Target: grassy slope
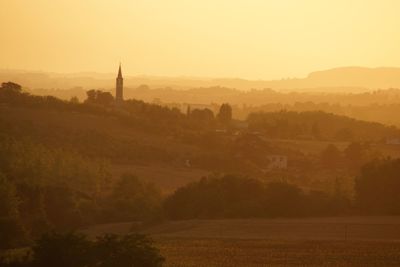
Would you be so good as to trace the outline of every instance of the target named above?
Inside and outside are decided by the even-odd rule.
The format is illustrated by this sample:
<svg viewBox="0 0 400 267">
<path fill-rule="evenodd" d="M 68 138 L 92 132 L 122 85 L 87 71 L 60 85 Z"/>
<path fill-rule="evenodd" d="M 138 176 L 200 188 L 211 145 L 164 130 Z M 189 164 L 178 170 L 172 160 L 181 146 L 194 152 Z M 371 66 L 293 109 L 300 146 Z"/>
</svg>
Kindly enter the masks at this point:
<svg viewBox="0 0 400 267">
<path fill-rule="evenodd" d="M 124 172 L 130 172 L 141 178 L 156 183 L 166 194 L 188 183 L 196 180 L 210 173 L 208 170 L 185 166 L 185 155 L 195 155 L 202 151 L 197 147 L 184 144 L 170 136 L 166 136 L 162 133 L 158 134 L 147 132 L 137 125 L 128 125 L 122 122 L 117 117 L 67 111 L 60 111 L 43 108 L 30 108 L 12 107 L 8 105 L 0 105 L 0 125 L 8 125 L 10 129 L 6 131 L 35 139 L 52 147 L 64 147 L 72 149 L 80 148 L 81 152 L 95 158 L 101 153 L 107 153 L 108 148 L 113 148 L 117 151 L 126 150 L 130 153 L 129 157 L 113 158 L 113 155 L 107 155 L 111 164 L 110 169 L 115 178 Z M 318 154 L 332 142 L 320 141 L 310 141 L 290 140 L 268 139 L 267 141 L 280 147 L 301 151 L 306 154 Z M 394 157 L 400 157 L 400 147 L 377 144 L 377 148 L 385 154 Z M 153 149 L 156 154 L 158 150 L 167 155 L 156 160 L 151 160 L 153 156 Z M 341 151 L 349 144 L 345 142 L 334 142 Z M 27 127 L 30 131 L 26 132 L 19 130 Z M 147 150 L 144 156 L 143 149 Z M 98 145 L 94 146 L 92 140 Z"/>
<path fill-rule="evenodd" d="M 114 159 L 110 158 L 110 170 L 115 178 L 124 172 L 131 172 L 141 178 L 155 183 L 165 192 L 169 192 L 189 182 L 196 180 L 209 173 L 208 171 L 185 166 L 184 155 L 189 154 L 195 154 L 199 149 L 195 147 L 183 144 L 162 134 L 158 135 L 144 131 L 137 127 L 128 126 L 114 117 L 89 114 L 75 112 L 30 108 L 11 107 L 3 104 L 0 108 L 0 123 L 9 129 L 2 129 L 9 133 L 14 133 L 18 135 L 28 137 L 46 145 L 57 148 L 61 147 L 74 150 L 78 148 L 90 157 L 99 156 L 90 149 L 106 150 L 110 147 L 126 148 L 134 152 L 133 156 Z M 143 146 L 147 149 L 165 152 L 177 157 L 170 157 L 164 162 L 160 160 L 149 160 L 150 155 L 143 159 Z M 86 141 L 96 139 L 100 140 L 98 146 L 94 148 Z M 27 126 L 31 132 L 23 131 Z"/>
</svg>

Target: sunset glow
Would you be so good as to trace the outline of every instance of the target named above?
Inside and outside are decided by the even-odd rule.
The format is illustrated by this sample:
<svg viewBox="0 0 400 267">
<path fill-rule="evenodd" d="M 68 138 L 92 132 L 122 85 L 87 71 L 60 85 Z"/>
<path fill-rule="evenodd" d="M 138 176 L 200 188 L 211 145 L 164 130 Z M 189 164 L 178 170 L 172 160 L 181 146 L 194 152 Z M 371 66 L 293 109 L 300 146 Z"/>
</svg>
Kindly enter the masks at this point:
<svg viewBox="0 0 400 267">
<path fill-rule="evenodd" d="M 392 0 L 283 0 L 277 1 L 255 0 L 246 1 L 212 0 L 195 1 L 173 0 L 168 1 L 142 0 L 99 1 L 95 0 L 37 0 L 33 1 L 11 0 L 0 0 L 0 33 L 2 38 L 0 53 L 1 68 L 63 72 L 93 71 L 98 72 L 114 72 L 116 64 L 122 60 L 127 75 L 201 76 L 210 77 L 238 77 L 256 79 L 277 79 L 291 77 L 302 77 L 315 70 L 344 66 L 363 66 L 367 67 L 400 66 L 400 41 L 399 18 L 400 1 Z"/>
</svg>

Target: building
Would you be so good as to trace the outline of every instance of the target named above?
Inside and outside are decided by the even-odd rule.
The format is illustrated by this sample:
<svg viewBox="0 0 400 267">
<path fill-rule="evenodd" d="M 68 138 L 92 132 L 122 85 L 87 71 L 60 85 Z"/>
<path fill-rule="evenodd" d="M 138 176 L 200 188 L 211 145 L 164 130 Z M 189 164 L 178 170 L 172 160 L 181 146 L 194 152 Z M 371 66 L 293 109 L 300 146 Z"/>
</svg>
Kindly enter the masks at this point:
<svg viewBox="0 0 400 267">
<path fill-rule="evenodd" d="M 288 164 L 288 160 L 287 156 L 279 155 L 272 155 L 268 156 L 268 158 L 269 162 L 268 169 L 287 169 Z"/>
<path fill-rule="evenodd" d="M 389 145 L 400 145 L 400 138 L 390 138 L 386 139 L 386 144 Z"/>
<path fill-rule="evenodd" d="M 116 79 L 116 85 L 115 100 L 117 104 L 119 104 L 123 103 L 123 80 L 121 68 L 121 63 L 119 66 L 118 75 Z"/>
</svg>

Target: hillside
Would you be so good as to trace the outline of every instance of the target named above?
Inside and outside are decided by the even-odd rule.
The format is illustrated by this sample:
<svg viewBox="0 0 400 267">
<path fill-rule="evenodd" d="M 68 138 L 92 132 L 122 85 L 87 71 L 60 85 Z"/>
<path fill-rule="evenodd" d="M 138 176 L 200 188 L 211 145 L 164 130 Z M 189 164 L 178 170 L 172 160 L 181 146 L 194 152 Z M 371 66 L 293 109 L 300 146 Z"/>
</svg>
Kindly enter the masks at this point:
<svg viewBox="0 0 400 267">
<path fill-rule="evenodd" d="M 282 110 L 278 112 L 262 112 L 250 114 L 247 120 L 249 124 L 249 128 L 253 130 L 262 132 L 264 135 L 275 138 L 298 139 L 311 139 L 320 140 L 343 141 L 384 141 L 388 138 L 396 138 L 400 136 L 399 128 L 386 126 L 380 123 L 358 120 L 347 117 L 319 111 L 314 111 L 298 112 Z"/>
<path fill-rule="evenodd" d="M 243 90 L 270 88 L 275 89 L 290 89 L 294 90 L 305 89 L 309 90 L 316 89 L 320 91 L 365 91 L 368 89 L 400 88 L 400 68 L 374 68 L 352 67 L 345 67 L 333 69 L 313 72 L 304 78 L 294 78 L 278 80 L 249 80 L 237 78 L 216 78 L 184 77 L 165 77 L 143 76 L 125 76 L 125 86 L 132 88 L 145 84 L 151 87 L 168 87 L 178 89 L 185 89 L 203 87 L 213 87 L 218 86 L 238 89 Z M 65 74 L 29 71 L 24 71 L 2 70 L 0 73 L 0 80 L 6 81 L 11 80 L 23 84 L 32 89 L 38 88 L 47 89 L 68 89 L 81 87 L 85 89 L 98 88 L 113 88 L 115 76 L 109 73 L 79 73 Z"/>
<path fill-rule="evenodd" d="M 384 145 L 385 139 L 399 136 L 399 129 L 376 123 L 361 121 L 322 112 L 277 112 L 254 114 L 249 117 L 249 129 L 233 129 L 225 133 L 218 130 L 218 121 L 212 116 L 209 121 L 187 116 L 177 110 L 135 100 L 128 101 L 123 109 L 95 104 L 66 102 L 52 97 L 42 97 L 23 93 L 9 96 L 3 95 L 0 99 L 0 133 L 22 140 L 27 139 L 51 149 L 60 149 L 76 153 L 89 159 L 104 160 L 109 163 L 114 178 L 126 172 L 130 172 L 145 180 L 154 182 L 165 192 L 171 192 L 177 188 L 211 173 L 232 173 L 246 175 L 264 180 L 280 179 L 284 176 L 289 180 L 307 187 L 314 187 L 325 190 L 331 186 L 332 179 L 320 180 L 319 177 L 324 170 L 320 161 L 320 154 L 329 144 L 334 144 L 344 153 L 351 142 L 365 142 L 363 156 L 360 162 L 365 162 L 375 155 L 390 155 L 398 158 L 399 150 Z M 269 155 L 283 155 L 290 160 L 286 169 L 270 169 Z M 347 172 L 351 166 L 346 166 L 344 154 L 338 170 Z M 329 173 L 328 177 L 335 177 L 336 173 Z"/>
</svg>

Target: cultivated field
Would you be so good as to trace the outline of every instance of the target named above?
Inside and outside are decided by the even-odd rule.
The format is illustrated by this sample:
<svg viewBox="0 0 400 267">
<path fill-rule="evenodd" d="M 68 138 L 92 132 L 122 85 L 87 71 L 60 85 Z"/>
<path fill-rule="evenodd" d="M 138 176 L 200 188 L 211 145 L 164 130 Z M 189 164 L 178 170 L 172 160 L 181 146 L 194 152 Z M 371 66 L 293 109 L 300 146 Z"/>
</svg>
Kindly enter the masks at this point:
<svg viewBox="0 0 400 267">
<path fill-rule="evenodd" d="M 132 223 L 127 223 L 107 225 L 99 225 L 86 231 L 93 236 L 103 233 L 110 232 L 122 234 L 135 230 L 151 235 L 167 260 L 166 266 L 294 266 L 400 266 L 400 217 L 341 217 L 336 218 L 278 219 L 219 220 L 197 220 L 166 222 L 161 224 L 142 228 L 135 227 Z"/>
<path fill-rule="evenodd" d="M 157 240 L 157 244 L 160 249 L 162 254 L 166 257 L 166 266 L 171 267 L 181 267 L 198 266 L 207 267 L 216 266 L 220 267 L 243 266 L 255 267 L 262 266 L 274 267 L 293 266 L 355 266 L 359 267 L 376 266 L 400 266 L 400 244 L 391 242 L 362 242 L 352 241 L 348 242 L 332 241 L 287 241 L 267 240 L 257 239 L 253 240 L 231 239 L 163 239 Z"/>
</svg>

